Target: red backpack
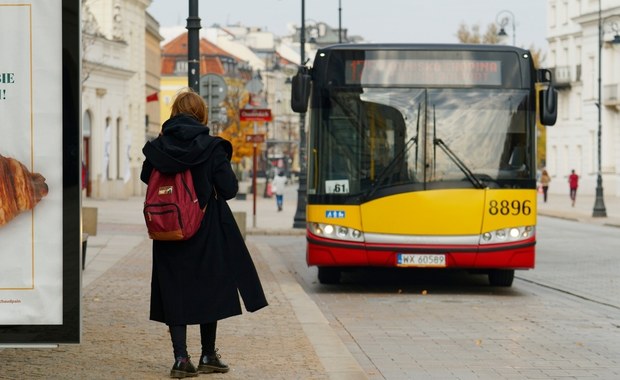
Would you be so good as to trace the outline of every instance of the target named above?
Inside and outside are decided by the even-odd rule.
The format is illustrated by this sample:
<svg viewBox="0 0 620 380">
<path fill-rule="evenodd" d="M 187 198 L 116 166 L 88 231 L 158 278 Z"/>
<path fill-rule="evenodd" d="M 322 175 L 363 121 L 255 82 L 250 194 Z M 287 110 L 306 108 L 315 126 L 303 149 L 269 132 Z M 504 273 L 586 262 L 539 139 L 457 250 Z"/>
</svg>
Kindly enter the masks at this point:
<svg viewBox="0 0 620 380">
<path fill-rule="evenodd" d="M 201 210 L 196 194 L 190 169 L 177 173 L 165 174 L 153 169 L 148 182 L 143 212 L 150 239 L 167 241 L 180 240 L 186 240 L 192 237 L 200 227 L 206 208 Z"/>
</svg>

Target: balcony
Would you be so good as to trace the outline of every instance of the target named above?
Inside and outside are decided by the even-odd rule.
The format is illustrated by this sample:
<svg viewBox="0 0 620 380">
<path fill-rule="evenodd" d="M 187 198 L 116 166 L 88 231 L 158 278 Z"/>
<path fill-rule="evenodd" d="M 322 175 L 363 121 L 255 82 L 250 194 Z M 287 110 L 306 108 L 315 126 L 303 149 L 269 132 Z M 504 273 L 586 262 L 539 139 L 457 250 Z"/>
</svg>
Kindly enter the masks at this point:
<svg viewBox="0 0 620 380">
<path fill-rule="evenodd" d="M 553 82 L 556 88 L 561 90 L 562 89 L 570 89 L 572 80 L 571 66 L 558 66 L 549 69 L 553 76 Z"/>
<path fill-rule="evenodd" d="M 616 83 L 617 84 L 612 84 L 604 85 L 602 91 L 602 98 L 603 96 L 602 102 L 604 106 L 613 107 L 620 107 L 620 85 Z"/>
</svg>

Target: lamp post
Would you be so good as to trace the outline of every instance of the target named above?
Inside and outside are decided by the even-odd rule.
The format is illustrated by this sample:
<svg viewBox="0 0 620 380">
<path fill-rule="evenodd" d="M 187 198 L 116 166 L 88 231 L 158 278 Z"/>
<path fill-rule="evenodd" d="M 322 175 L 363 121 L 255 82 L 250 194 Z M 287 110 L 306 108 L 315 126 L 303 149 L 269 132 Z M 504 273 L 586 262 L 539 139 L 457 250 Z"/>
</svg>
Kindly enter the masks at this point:
<svg viewBox="0 0 620 380">
<path fill-rule="evenodd" d="M 602 174 L 602 164 L 601 166 L 602 156 L 601 140 L 602 130 L 602 81 L 601 77 L 602 69 L 602 51 L 604 32 L 604 21 L 602 17 L 601 0 L 599 0 L 598 21 L 598 101 L 597 105 L 598 111 L 597 148 L 597 178 L 595 194 L 595 201 L 592 216 L 595 217 L 607 217 L 606 209 L 604 201 L 604 196 Z M 620 44 L 620 34 L 616 23 L 612 23 L 612 30 L 616 33 L 612 42 L 614 44 Z"/>
<path fill-rule="evenodd" d="M 198 14 L 198 0 L 189 0 L 189 16 L 187 19 L 187 24 L 186 29 L 188 29 L 188 86 L 193 89 L 193 92 L 200 93 L 200 88 L 199 83 L 200 79 L 199 50 L 199 31 L 201 28 L 201 20 Z"/>
<path fill-rule="evenodd" d="M 512 27 L 512 37 L 513 43 L 512 41 L 513 46 L 516 46 L 516 35 L 515 18 L 514 14 L 510 11 L 506 10 L 501 10 L 496 16 L 496 22 L 500 26 L 500 30 L 497 35 L 503 37 L 508 36 L 504 28 L 510 23 Z"/>
<path fill-rule="evenodd" d="M 300 167 L 297 207 L 294 219 L 293 228 L 306 228 L 306 148 L 305 125 L 306 113 L 300 113 L 299 126 L 299 133 L 300 137 L 299 146 L 299 161 Z M 305 1 L 301 0 L 301 19 L 300 42 L 300 50 L 301 66 L 305 65 Z"/>
<path fill-rule="evenodd" d="M 597 105 L 598 111 L 597 149 L 597 178 L 595 202 L 592 215 L 594 217 L 607 217 L 606 208 L 604 203 L 601 162 L 601 145 L 602 123 L 602 109 L 601 96 L 602 92 L 601 85 L 602 83 L 601 78 L 602 64 L 601 59 L 602 55 L 603 27 L 601 4 L 601 0 L 599 0 L 598 21 L 598 101 Z"/>
<path fill-rule="evenodd" d="M 339 17 L 338 36 L 338 42 L 341 43 L 342 43 L 342 22 L 341 17 L 342 13 L 341 0 L 339 0 L 339 7 L 338 9 L 339 13 Z"/>
</svg>

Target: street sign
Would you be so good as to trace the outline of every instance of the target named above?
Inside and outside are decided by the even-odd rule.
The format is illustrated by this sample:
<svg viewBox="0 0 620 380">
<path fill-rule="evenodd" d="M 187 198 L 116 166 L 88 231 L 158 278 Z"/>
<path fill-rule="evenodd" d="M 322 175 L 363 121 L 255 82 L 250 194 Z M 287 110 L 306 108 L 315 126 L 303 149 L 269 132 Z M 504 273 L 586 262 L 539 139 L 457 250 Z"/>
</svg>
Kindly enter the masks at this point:
<svg viewBox="0 0 620 380">
<path fill-rule="evenodd" d="M 258 94 L 262 91 L 264 87 L 263 83 L 261 79 L 255 77 L 249 81 L 247 83 L 245 87 L 247 91 L 251 94 L 257 95 Z"/>
<path fill-rule="evenodd" d="M 263 143 L 265 140 L 265 135 L 263 134 L 250 134 L 246 135 L 246 142 L 261 143 Z"/>
<path fill-rule="evenodd" d="M 272 121 L 271 109 L 240 109 L 240 121 Z"/>
<path fill-rule="evenodd" d="M 209 121 L 217 121 L 213 119 L 220 115 L 216 110 L 226 97 L 228 89 L 225 81 L 222 76 L 215 74 L 206 74 L 200 77 L 200 94 L 208 105 Z"/>
</svg>

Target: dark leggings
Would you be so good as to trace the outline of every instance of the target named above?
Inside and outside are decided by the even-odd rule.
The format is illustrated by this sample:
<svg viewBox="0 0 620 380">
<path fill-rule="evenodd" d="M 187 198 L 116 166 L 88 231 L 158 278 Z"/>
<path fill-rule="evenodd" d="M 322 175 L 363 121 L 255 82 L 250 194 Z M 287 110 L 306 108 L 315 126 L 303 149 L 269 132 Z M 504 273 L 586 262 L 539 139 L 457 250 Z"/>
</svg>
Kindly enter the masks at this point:
<svg viewBox="0 0 620 380">
<path fill-rule="evenodd" d="M 175 359 L 179 357 L 188 357 L 187 348 L 187 325 L 169 325 L 169 329 L 171 337 Z M 212 323 L 201 324 L 200 327 L 201 338 L 202 354 L 211 355 L 215 353 L 215 345 L 217 326 L 217 322 L 210 322 Z"/>
</svg>

